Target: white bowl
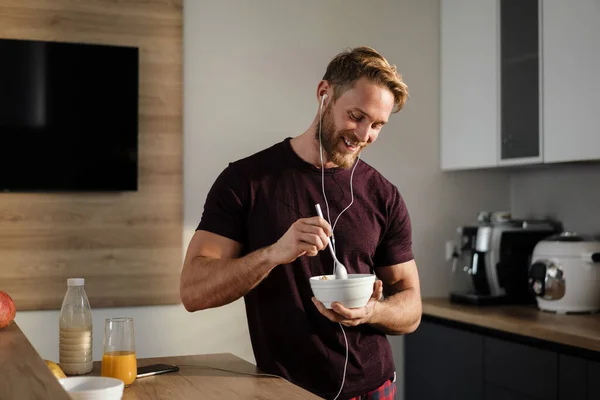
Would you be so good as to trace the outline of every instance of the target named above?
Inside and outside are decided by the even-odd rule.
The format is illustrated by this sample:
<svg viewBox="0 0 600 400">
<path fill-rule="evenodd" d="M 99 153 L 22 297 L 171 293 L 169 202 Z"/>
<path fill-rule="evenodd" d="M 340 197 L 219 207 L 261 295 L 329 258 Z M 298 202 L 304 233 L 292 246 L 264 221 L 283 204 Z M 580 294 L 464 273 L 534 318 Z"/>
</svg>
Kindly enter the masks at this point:
<svg viewBox="0 0 600 400">
<path fill-rule="evenodd" d="M 124 388 L 124 383 L 122 380 L 108 377 L 92 376 L 83 376 L 79 377 L 70 377 L 58 379 L 65 390 L 73 400 L 121 400 Z"/>
<path fill-rule="evenodd" d="M 348 274 L 348 279 L 335 279 L 335 275 L 323 275 L 315 276 L 310 278 L 310 285 L 316 299 L 322 302 L 326 308 L 331 309 L 332 302 L 338 302 L 348 308 L 357 308 L 365 306 L 372 295 L 376 276 L 372 274 Z"/>
</svg>

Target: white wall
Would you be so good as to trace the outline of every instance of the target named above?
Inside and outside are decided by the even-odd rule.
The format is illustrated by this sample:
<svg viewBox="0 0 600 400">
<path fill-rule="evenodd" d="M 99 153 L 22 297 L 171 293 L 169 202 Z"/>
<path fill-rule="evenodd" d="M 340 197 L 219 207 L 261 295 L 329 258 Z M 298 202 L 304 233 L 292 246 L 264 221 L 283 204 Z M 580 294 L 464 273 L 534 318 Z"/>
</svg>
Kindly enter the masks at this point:
<svg viewBox="0 0 600 400">
<path fill-rule="evenodd" d="M 316 86 L 330 58 L 347 47 L 370 45 L 381 51 L 403 73 L 412 96 L 403 112 L 392 117 L 375 144 L 364 152 L 364 158 L 400 187 L 411 213 L 414 229 L 414 246 L 424 296 L 446 296 L 450 283 L 449 266 L 444 263 L 444 241 L 454 238 L 456 226 L 473 221 L 478 210 L 507 209 L 509 203 L 508 176 L 502 172 L 469 172 L 441 173 L 439 166 L 439 12 L 439 0 L 382 0 L 378 1 L 308 0 L 201 1 L 187 0 L 184 7 L 184 137 L 185 144 L 184 188 L 184 248 L 191 237 L 200 217 L 205 197 L 215 177 L 230 161 L 243 157 L 290 136 L 298 135 L 307 128 L 317 111 Z M 135 318 L 138 353 L 139 357 L 229 351 L 253 362 L 242 300 L 222 308 L 189 314 L 180 306 L 94 310 L 95 359 L 101 354 L 102 321 L 106 316 L 129 315 Z M 57 312 L 21 312 L 16 320 L 43 357 L 57 359 Z M 392 344 L 400 378 L 402 369 L 402 341 L 400 337 L 391 337 Z"/>
<path fill-rule="evenodd" d="M 104 332 L 104 318 L 124 316 L 134 317 L 136 348 L 138 358 L 208 353 L 233 352 L 246 359 L 250 359 L 251 354 L 234 344 L 240 342 L 238 331 L 231 329 L 231 319 L 246 319 L 243 311 L 231 304 L 221 309 L 209 310 L 196 314 L 190 314 L 180 305 L 167 306 L 136 307 L 93 309 L 93 352 L 94 360 L 101 360 Z M 58 324 L 59 310 L 54 311 L 30 311 L 18 312 L 15 320 L 42 358 L 58 362 Z"/>
<path fill-rule="evenodd" d="M 511 173 L 511 209 L 515 214 L 523 217 L 536 218 L 552 217 L 562 222 L 565 230 L 577 232 L 584 234 L 600 234 L 600 178 L 600 162 L 588 163 L 554 164 L 533 167 L 521 168 Z"/>
</svg>

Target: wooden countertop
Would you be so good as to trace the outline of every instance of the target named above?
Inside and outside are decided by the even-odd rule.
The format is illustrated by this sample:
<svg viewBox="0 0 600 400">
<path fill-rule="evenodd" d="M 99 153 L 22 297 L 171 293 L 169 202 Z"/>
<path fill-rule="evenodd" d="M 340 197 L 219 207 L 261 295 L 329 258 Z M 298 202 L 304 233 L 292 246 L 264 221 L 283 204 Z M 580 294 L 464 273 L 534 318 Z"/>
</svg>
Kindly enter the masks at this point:
<svg viewBox="0 0 600 400">
<path fill-rule="evenodd" d="M 516 305 L 504 306 L 480 306 L 456 304 L 452 303 L 447 298 L 437 298 L 433 299 L 423 299 L 423 314 L 482 327 L 580 348 L 600 352 L 600 314 L 582 315 L 561 315 L 541 311 L 534 306 L 520 306 Z"/>
<path fill-rule="evenodd" d="M 256 366 L 232 354 L 208 354 L 202 355 L 167 357 L 138 359 L 138 366 L 162 363 L 179 365 L 180 371 L 136 379 L 133 384 L 125 388 L 122 400 L 135 400 L 168 399 L 172 400 L 199 399 L 217 400 L 226 399 L 259 399 L 263 400 L 298 399 L 321 399 L 311 393 L 281 378 L 266 376 L 255 376 L 251 375 L 260 373 Z M 95 361 L 92 375 L 100 375 L 101 362 Z"/>
<path fill-rule="evenodd" d="M 36 399 L 70 400 L 70 398 L 36 351 L 15 322 L 0 331 L 0 399 L 17 399 L 21 400 Z"/>
<path fill-rule="evenodd" d="M 201 355 L 137 359 L 139 366 L 160 363 L 180 365 L 181 371 L 138 379 L 124 391 L 123 400 L 168 399 L 176 400 L 193 399 L 240 399 L 255 398 L 268 400 L 291 399 L 320 399 L 317 396 L 281 378 L 265 376 L 253 376 L 260 372 L 254 365 L 232 354 L 210 354 Z M 67 394 L 15 322 L 0 331 L 0 399 L 14 399 L 25 400 L 34 399 L 71 400 Z M 96 361 L 91 375 L 100 375 L 101 362 Z"/>
</svg>

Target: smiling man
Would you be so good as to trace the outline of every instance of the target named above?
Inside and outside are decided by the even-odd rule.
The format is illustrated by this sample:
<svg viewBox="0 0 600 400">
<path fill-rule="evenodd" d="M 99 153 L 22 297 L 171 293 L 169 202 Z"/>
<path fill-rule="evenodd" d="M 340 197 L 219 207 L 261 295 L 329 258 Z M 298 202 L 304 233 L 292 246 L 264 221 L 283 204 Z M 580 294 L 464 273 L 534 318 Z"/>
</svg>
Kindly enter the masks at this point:
<svg viewBox="0 0 600 400">
<path fill-rule="evenodd" d="M 402 110 L 408 96 L 407 88 L 396 68 L 372 48 L 360 47 L 337 55 L 329 64 L 316 92 L 317 114 L 308 129 L 301 135 L 286 139 L 258 153 L 232 163 L 219 175 L 208 194 L 201 220 L 188 248 L 181 276 L 181 300 L 189 312 L 225 305 L 244 296 L 252 345 L 258 367 L 264 372 L 278 375 L 326 399 L 395 399 L 395 368 L 387 336 L 410 333 L 420 324 L 421 300 L 418 274 L 412 251 L 412 233 L 408 210 L 397 188 L 373 168 L 360 159 L 360 152 L 375 141 L 392 113 Z M 336 302 L 329 310 L 313 297 L 309 277 L 333 273 L 333 259 L 330 252 L 321 252 L 329 243 L 333 233 L 337 258 L 346 266 L 348 274 L 374 273 L 377 277 L 371 298 L 366 306 L 349 310 Z M 327 220 L 316 216 L 315 207 L 317 203 L 322 205 Z"/>
</svg>

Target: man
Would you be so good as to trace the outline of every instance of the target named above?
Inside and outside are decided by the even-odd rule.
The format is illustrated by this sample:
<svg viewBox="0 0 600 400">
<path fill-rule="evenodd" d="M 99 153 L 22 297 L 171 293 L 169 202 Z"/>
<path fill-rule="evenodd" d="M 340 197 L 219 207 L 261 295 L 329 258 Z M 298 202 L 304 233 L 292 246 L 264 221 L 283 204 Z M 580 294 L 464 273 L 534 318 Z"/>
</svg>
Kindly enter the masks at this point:
<svg viewBox="0 0 600 400">
<path fill-rule="evenodd" d="M 362 149 L 373 143 L 391 114 L 401 110 L 408 96 L 407 88 L 395 68 L 373 49 L 361 47 L 338 55 L 332 60 L 317 87 L 318 112 L 310 127 L 301 135 L 287 139 L 247 158 L 231 163 L 219 176 L 208 194 L 202 218 L 188 248 L 181 277 L 181 300 L 189 312 L 224 305 L 244 297 L 252 345 L 258 368 L 265 372 L 278 375 L 320 396 L 327 398 L 393 399 L 395 395 L 395 369 L 387 334 L 403 334 L 413 332 L 421 321 L 421 302 L 418 273 L 412 252 L 412 238 L 409 214 L 396 187 L 358 157 Z M 329 251 L 322 251 L 328 245 L 334 245 L 337 257 L 350 274 L 375 273 L 377 277 L 371 298 L 364 308 L 348 309 L 337 303 L 328 309 L 313 297 L 308 278 L 333 273 L 333 259 Z M 324 217 L 333 223 L 317 216 L 315 209 L 317 203 L 323 207 Z"/>
</svg>

